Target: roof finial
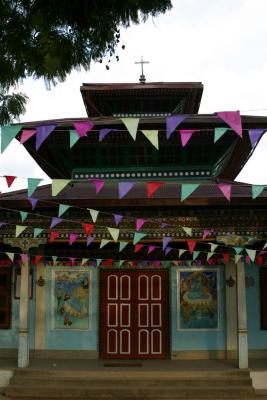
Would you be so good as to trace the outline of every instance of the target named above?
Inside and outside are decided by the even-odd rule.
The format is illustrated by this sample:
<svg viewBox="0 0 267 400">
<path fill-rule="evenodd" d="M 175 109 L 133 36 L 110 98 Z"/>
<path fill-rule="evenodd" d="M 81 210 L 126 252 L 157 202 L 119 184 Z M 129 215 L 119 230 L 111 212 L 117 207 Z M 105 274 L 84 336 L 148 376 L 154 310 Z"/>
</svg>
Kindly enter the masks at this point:
<svg viewBox="0 0 267 400">
<path fill-rule="evenodd" d="M 135 64 L 141 64 L 141 74 L 139 79 L 140 83 L 144 84 L 146 81 L 146 80 L 143 70 L 143 64 L 147 64 L 150 62 L 148 61 L 143 61 L 143 56 L 141 56 L 141 61 L 139 62 L 135 62 Z"/>
</svg>

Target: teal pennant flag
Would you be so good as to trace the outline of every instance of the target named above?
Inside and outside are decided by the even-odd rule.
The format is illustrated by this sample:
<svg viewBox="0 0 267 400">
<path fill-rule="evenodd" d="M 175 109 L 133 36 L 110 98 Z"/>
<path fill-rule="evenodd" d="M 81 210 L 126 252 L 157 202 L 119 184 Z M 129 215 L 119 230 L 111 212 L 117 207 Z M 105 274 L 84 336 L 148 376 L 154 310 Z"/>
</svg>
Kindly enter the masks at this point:
<svg viewBox="0 0 267 400">
<path fill-rule="evenodd" d="M 199 255 L 200 251 L 193 251 L 193 260 L 197 260 L 196 259 Z"/>
<path fill-rule="evenodd" d="M 70 207 L 69 205 L 61 204 L 59 204 L 58 217 L 62 216 Z"/>
<path fill-rule="evenodd" d="M 188 197 L 198 188 L 199 184 L 182 184 L 181 191 L 181 201 L 183 201 Z"/>
<path fill-rule="evenodd" d="M 147 236 L 147 234 L 139 232 L 135 232 L 134 235 L 133 243 L 134 245 L 138 243 L 140 240 L 146 236 Z"/>
<path fill-rule="evenodd" d="M 9 126 L 2 126 L 1 129 L 1 153 L 5 152 L 4 151 L 22 128 L 22 125 L 13 125 Z"/>
<path fill-rule="evenodd" d="M 215 143 L 225 134 L 228 129 L 229 131 L 229 128 L 227 127 L 218 127 L 220 128 L 215 128 L 214 133 L 214 143 Z"/>
<path fill-rule="evenodd" d="M 128 242 L 121 241 L 120 243 L 119 241 L 119 252 L 120 252 L 127 246 Z"/>
<path fill-rule="evenodd" d="M 27 179 L 28 183 L 28 197 L 31 197 L 34 192 L 39 184 L 43 179 L 33 178 L 29 178 Z"/>
<path fill-rule="evenodd" d="M 45 229 L 40 228 L 34 228 L 34 238 L 35 238 Z"/>
<path fill-rule="evenodd" d="M 241 253 L 243 249 L 242 247 L 233 247 L 233 248 L 235 251 L 237 255 Z"/>
<path fill-rule="evenodd" d="M 76 143 L 79 139 L 80 138 L 79 134 L 75 131 L 77 130 L 71 130 L 69 131 L 70 137 L 70 148 L 72 148 Z"/>
<path fill-rule="evenodd" d="M 252 185 L 252 199 L 254 199 L 258 197 L 262 192 L 265 188 L 265 185 Z"/>
<path fill-rule="evenodd" d="M 22 222 L 25 221 L 26 217 L 27 219 L 28 213 L 29 212 L 20 211 L 21 220 Z"/>
</svg>

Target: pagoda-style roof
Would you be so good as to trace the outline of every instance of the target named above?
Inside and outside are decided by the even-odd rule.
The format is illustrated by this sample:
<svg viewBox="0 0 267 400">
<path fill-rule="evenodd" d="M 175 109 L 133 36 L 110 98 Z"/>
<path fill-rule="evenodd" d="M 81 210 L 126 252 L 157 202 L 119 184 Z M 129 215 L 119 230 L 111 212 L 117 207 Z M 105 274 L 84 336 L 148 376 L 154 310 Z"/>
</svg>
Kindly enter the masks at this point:
<svg viewBox="0 0 267 400">
<path fill-rule="evenodd" d="M 96 83 L 92 84 L 84 83 L 81 87 L 81 93 L 83 98 L 87 113 L 89 117 L 114 116 L 120 116 L 128 117 L 133 116 L 137 117 L 146 116 L 164 116 L 174 114 L 194 114 L 198 113 L 203 91 L 203 85 L 199 82 L 156 82 L 152 83 Z"/>
</svg>

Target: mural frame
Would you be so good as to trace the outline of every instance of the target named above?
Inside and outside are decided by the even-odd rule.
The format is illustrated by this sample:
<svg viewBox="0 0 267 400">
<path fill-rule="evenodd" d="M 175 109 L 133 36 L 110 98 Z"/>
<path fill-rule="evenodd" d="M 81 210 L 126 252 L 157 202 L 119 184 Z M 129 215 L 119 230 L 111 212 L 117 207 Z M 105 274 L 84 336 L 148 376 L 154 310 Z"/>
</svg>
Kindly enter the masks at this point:
<svg viewBox="0 0 267 400">
<path fill-rule="evenodd" d="M 78 269 L 60 267 L 58 268 L 53 268 L 51 271 L 51 305 L 50 303 L 51 329 L 53 331 L 63 331 L 65 332 L 70 331 L 74 332 L 79 331 L 87 332 L 92 330 L 92 270 L 80 268 Z M 56 274 L 60 273 L 86 273 L 87 275 L 89 284 L 88 285 L 88 326 L 85 328 L 78 328 L 71 326 L 66 327 L 62 326 L 62 328 L 55 326 L 55 311 L 54 306 L 56 301 L 55 294 L 55 290 Z"/>
<path fill-rule="evenodd" d="M 221 322 L 220 299 L 220 270 L 216 268 L 197 268 L 185 268 L 177 269 L 176 279 L 177 289 L 176 287 L 177 295 L 177 309 L 176 316 L 177 320 L 176 323 L 176 327 L 177 331 L 193 332 L 197 332 L 218 331 L 221 329 Z M 212 327 L 202 328 L 189 328 L 181 326 L 181 273 L 194 273 L 192 272 L 214 273 L 216 277 L 216 289 L 217 311 L 217 326 L 213 328 Z"/>
</svg>

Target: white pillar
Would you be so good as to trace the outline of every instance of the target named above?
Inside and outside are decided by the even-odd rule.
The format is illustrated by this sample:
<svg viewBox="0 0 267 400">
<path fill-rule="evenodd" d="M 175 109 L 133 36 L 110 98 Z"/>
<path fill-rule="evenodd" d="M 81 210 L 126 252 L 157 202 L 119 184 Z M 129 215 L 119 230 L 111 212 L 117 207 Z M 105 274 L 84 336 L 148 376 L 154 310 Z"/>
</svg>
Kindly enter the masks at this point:
<svg viewBox="0 0 267 400">
<path fill-rule="evenodd" d="M 29 262 L 28 260 L 21 264 L 21 271 L 20 294 L 19 317 L 19 335 L 18 356 L 18 367 L 23 368 L 28 367 L 29 363 Z"/>
<path fill-rule="evenodd" d="M 236 264 L 232 261 L 231 261 L 225 265 L 225 278 L 226 284 L 225 288 L 226 300 L 226 359 L 236 359 L 237 355 L 237 300 L 236 285 L 228 287 L 227 280 L 232 278 L 235 283 L 236 281 Z"/>
<path fill-rule="evenodd" d="M 246 299 L 245 274 L 245 267 L 244 262 L 240 261 L 237 264 L 237 309 L 238 313 L 237 317 L 238 333 L 238 364 L 239 368 L 248 368 L 248 350 L 247 327 L 247 322 Z"/>
<path fill-rule="evenodd" d="M 37 283 L 36 288 L 36 294 L 35 317 L 35 350 L 45 350 L 45 344 L 46 322 L 46 286 L 39 286 Z M 46 267 L 42 264 L 38 264 L 36 268 L 36 280 L 38 280 L 40 276 L 46 281 Z"/>
</svg>

